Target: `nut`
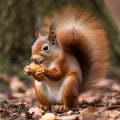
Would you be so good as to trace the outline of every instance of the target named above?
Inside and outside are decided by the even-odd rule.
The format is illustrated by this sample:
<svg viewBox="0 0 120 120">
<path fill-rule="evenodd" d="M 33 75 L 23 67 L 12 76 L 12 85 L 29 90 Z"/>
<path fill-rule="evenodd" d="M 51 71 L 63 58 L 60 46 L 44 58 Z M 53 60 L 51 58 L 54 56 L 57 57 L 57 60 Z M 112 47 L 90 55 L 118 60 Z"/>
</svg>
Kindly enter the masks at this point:
<svg viewBox="0 0 120 120">
<path fill-rule="evenodd" d="M 41 64 L 31 63 L 29 66 L 32 73 L 35 73 L 36 71 L 37 70 L 43 66 L 39 65 Z"/>
<path fill-rule="evenodd" d="M 45 116 L 44 114 L 40 120 L 55 120 L 56 116 L 52 113 L 46 113 Z"/>
<path fill-rule="evenodd" d="M 45 78 L 45 76 L 44 75 L 38 76 L 35 75 L 36 70 L 37 70 L 42 67 L 40 64 L 35 63 L 31 63 L 29 66 L 30 69 L 34 78 L 35 79 L 39 81 L 43 81 Z"/>
</svg>

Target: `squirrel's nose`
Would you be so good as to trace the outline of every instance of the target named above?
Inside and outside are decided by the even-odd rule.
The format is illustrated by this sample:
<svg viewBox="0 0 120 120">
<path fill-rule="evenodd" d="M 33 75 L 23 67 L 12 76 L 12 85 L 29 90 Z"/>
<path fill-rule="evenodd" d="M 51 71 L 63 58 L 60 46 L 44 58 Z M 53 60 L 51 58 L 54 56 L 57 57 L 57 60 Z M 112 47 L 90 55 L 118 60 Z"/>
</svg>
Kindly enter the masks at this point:
<svg viewBox="0 0 120 120">
<path fill-rule="evenodd" d="M 31 56 L 31 60 L 35 62 L 36 62 L 36 58 L 33 56 Z"/>
</svg>

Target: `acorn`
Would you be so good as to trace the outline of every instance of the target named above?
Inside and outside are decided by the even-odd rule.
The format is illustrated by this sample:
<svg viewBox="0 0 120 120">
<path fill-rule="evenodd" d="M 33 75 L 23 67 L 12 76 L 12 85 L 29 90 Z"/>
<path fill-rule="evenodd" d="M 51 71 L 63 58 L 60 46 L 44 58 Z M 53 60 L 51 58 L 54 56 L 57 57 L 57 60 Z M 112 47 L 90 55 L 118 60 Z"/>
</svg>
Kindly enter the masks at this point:
<svg viewBox="0 0 120 120">
<path fill-rule="evenodd" d="M 35 63 L 31 63 L 29 66 L 29 68 L 31 71 L 34 78 L 39 81 L 43 81 L 45 78 L 45 76 L 43 75 L 39 77 L 35 75 L 36 70 L 37 70 L 42 67 L 40 64 Z"/>
</svg>

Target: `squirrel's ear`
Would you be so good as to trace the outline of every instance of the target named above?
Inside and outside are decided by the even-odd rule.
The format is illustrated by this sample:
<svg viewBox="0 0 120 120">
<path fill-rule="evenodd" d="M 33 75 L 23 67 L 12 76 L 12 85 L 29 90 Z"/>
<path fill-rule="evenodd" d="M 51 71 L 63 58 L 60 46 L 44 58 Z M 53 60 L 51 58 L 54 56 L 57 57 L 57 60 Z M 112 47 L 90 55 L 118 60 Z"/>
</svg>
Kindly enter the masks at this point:
<svg viewBox="0 0 120 120">
<path fill-rule="evenodd" d="M 35 25 L 35 37 L 38 38 L 41 36 L 40 32 L 41 24 L 41 20 L 37 20 L 36 24 Z"/>
<path fill-rule="evenodd" d="M 53 18 L 50 25 L 49 33 L 48 37 L 49 41 L 53 44 L 56 44 L 57 42 L 55 30 L 56 28 L 55 22 L 55 18 Z"/>
</svg>

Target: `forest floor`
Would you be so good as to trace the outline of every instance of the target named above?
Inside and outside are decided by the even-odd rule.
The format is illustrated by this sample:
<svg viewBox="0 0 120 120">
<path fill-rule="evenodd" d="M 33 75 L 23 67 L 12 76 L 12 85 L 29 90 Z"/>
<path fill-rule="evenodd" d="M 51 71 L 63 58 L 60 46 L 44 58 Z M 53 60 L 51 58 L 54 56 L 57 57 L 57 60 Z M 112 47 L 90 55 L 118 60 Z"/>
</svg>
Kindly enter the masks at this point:
<svg viewBox="0 0 120 120">
<path fill-rule="evenodd" d="M 74 108 L 67 110 L 56 110 L 53 105 L 51 111 L 43 111 L 40 106 L 36 98 L 33 86 L 29 87 L 22 82 L 21 81 L 18 77 L 10 77 L 6 75 L 0 75 L 7 83 L 9 80 L 9 88 L 0 91 L 0 120 L 56 120 L 105 120 L 120 120 L 120 84 L 115 81 L 116 80 L 106 79 L 102 79 L 100 83 L 98 88 L 85 93 L 80 95 L 79 100 L 79 105 L 75 108 Z"/>
</svg>

